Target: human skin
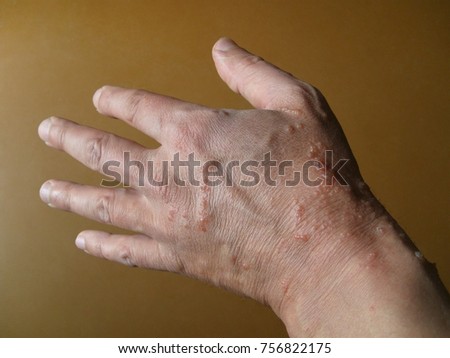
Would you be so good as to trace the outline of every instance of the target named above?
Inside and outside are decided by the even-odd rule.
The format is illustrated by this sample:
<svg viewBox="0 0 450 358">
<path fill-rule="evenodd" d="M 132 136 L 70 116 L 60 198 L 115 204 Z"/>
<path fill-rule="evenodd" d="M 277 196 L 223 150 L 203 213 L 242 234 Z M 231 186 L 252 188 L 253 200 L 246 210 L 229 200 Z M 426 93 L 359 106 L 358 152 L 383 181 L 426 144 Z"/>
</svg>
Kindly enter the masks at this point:
<svg viewBox="0 0 450 358">
<path fill-rule="evenodd" d="M 271 176 L 278 184 L 272 187 L 263 181 L 252 187 L 238 185 L 243 173 L 236 173 L 232 186 L 187 185 L 178 187 L 171 179 L 166 187 L 139 182 L 137 170 L 130 171 L 130 180 L 124 188 L 93 187 L 59 180 L 49 180 L 41 186 L 40 197 L 52 207 L 70 211 L 94 220 L 134 231 L 136 235 L 119 235 L 96 231 L 82 231 L 76 239 L 77 247 L 89 254 L 128 265 L 180 273 L 255 299 L 270 306 L 285 324 L 290 336 L 450 336 L 449 297 L 433 266 L 426 261 L 404 232 L 373 195 L 364 181 L 338 122 L 321 93 L 315 88 L 242 49 L 229 39 L 222 38 L 213 47 L 213 57 L 218 73 L 231 89 L 246 98 L 255 109 L 247 110 L 213 109 L 145 91 L 106 86 L 95 92 L 93 103 L 101 114 L 122 120 L 157 140 L 162 145 L 156 149 L 149 149 L 127 139 L 56 117 L 48 118 L 39 125 L 39 135 L 49 146 L 64 151 L 90 168 L 105 173 L 104 162 L 114 160 L 120 163 L 119 171 L 124 175 L 123 152 L 130 152 L 133 160 L 156 162 L 157 176 L 162 177 L 162 161 L 172 161 L 176 152 L 185 160 L 190 152 L 203 162 L 211 160 L 227 163 L 233 160 L 261 159 L 269 151 L 274 161 L 291 160 L 296 164 L 285 173 L 301 169 L 301 163 L 315 160 L 323 166 L 310 171 L 313 179 L 333 178 L 324 161 L 324 150 L 332 150 L 335 163 L 339 159 L 349 160 L 339 171 L 348 186 L 334 180 L 317 186 L 303 184 L 285 186 L 286 177 L 272 169 Z M 181 172 L 180 179 L 187 179 L 187 173 Z M 172 170 L 168 179 L 175 178 Z"/>
</svg>

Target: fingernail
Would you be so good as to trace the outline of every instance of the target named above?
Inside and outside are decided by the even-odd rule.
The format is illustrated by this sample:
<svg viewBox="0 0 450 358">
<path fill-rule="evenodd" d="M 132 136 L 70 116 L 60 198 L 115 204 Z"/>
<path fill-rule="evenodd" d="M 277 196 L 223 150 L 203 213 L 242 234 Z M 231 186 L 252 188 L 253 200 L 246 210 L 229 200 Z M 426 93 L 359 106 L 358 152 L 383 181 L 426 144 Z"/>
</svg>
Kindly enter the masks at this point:
<svg viewBox="0 0 450 358">
<path fill-rule="evenodd" d="M 86 248 L 85 240 L 82 236 L 78 236 L 75 241 L 75 244 L 77 248 L 84 251 Z"/>
<path fill-rule="evenodd" d="M 236 47 L 237 45 L 234 41 L 229 38 L 224 37 L 217 41 L 217 42 L 214 47 L 214 51 L 215 50 L 223 52 L 229 51 L 231 49 Z"/>
<path fill-rule="evenodd" d="M 47 181 L 41 186 L 40 191 L 40 196 L 41 200 L 48 204 L 49 204 L 50 200 L 50 195 L 51 187 L 52 185 L 50 181 Z"/>
<path fill-rule="evenodd" d="M 102 88 L 98 89 L 94 94 L 93 99 L 93 103 L 97 110 L 98 110 L 98 105 L 101 94 L 104 88 L 103 86 Z"/>
<path fill-rule="evenodd" d="M 38 128 L 38 133 L 40 137 L 43 141 L 47 143 L 49 139 L 49 135 L 51 124 L 51 120 L 49 119 L 47 119 L 42 122 L 41 123 Z"/>
</svg>

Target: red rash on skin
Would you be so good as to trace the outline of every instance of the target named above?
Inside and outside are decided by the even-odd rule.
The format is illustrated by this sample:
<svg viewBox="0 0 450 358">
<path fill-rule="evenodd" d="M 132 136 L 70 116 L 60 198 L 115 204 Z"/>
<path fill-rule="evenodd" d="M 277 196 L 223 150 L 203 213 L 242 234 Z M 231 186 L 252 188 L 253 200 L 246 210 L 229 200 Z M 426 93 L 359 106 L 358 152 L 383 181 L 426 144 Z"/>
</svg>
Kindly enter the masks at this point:
<svg viewBox="0 0 450 358">
<path fill-rule="evenodd" d="M 300 205 L 298 200 L 295 200 L 295 211 L 296 227 L 295 229 L 296 233 L 294 237 L 295 242 L 296 241 L 301 241 L 305 243 L 309 241 L 310 237 L 302 232 L 302 226 L 305 214 L 305 207 L 302 205 Z"/>
<path fill-rule="evenodd" d="M 282 242 L 277 246 L 276 251 L 278 253 L 284 253 L 288 250 L 290 246 L 287 240 L 286 240 Z"/>
<path fill-rule="evenodd" d="M 295 240 L 305 242 L 305 243 L 309 241 L 310 237 L 307 235 L 296 235 L 294 238 Z"/>
<path fill-rule="evenodd" d="M 301 224 L 302 221 L 305 213 L 305 208 L 302 206 L 298 204 L 296 216 L 297 220 L 297 225 Z"/>
<path fill-rule="evenodd" d="M 210 221 L 209 208 L 209 194 L 211 189 L 207 186 L 202 186 L 201 191 L 202 195 L 200 205 L 200 213 L 199 228 L 202 232 L 206 232 Z"/>
<path fill-rule="evenodd" d="M 209 221 L 209 219 L 208 218 L 204 218 L 200 220 L 199 224 L 199 228 L 202 232 L 206 232 L 208 227 Z"/>
<path fill-rule="evenodd" d="M 312 145 L 310 146 L 308 154 L 309 158 L 318 160 L 319 161 L 323 164 L 324 160 L 320 160 L 319 158 L 323 157 L 324 154 L 326 149 L 324 145 L 321 143 L 319 142 Z"/>
<path fill-rule="evenodd" d="M 244 271 L 245 271 L 249 270 L 250 266 L 248 264 L 244 263 L 241 265 L 241 266 Z"/>
<path fill-rule="evenodd" d="M 178 209 L 174 207 L 172 207 L 169 211 L 168 218 L 169 222 L 173 222 L 178 211 Z"/>
<path fill-rule="evenodd" d="M 378 263 L 379 260 L 378 259 L 379 256 L 377 252 L 370 252 L 367 257 L 367 259 L 365 267 L 370 268 L 375 267 Z"/>
<path fill-rule="evenodd" d="M 237 270 L 241 269 L 241 270 L 245 271 L 249 270 L 250 266 L 249 264 L 244 263 L 240 262 L 237 255 L 232 255 L 231 260 L 231 262 L 233 265 Z"/>
</svg>

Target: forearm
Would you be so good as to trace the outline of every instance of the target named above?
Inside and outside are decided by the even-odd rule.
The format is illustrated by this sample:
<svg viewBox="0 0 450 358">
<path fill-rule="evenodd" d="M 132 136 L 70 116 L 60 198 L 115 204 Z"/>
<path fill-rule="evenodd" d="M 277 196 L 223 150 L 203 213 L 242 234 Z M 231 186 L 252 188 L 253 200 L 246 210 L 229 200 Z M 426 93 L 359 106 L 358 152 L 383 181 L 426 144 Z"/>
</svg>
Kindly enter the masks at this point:
<svg viewBox="0 0 450 358">
<path fill-rule="evenodd" d="M 450 335 L 449 296 L 438 277 L 433 265 L 427 262 L 423 257 L 411 244 L 402 231 L 383 216 L 372 223 L 369 230 L 381 231 L 375 241 L 366 236 L 352 239 L 360 242 L 371 241 L 366 247 L 350 245 L 336 253 L 338 257 L 330 257 L 322 262 L 323 270 L 305 286 L 296 287 L 294 297 L 289 298 L 279 313 L 291 336 L 406 337 L 441 337 Z M 335 258 L 342 263 L 334 261 Z"/>
</svg>

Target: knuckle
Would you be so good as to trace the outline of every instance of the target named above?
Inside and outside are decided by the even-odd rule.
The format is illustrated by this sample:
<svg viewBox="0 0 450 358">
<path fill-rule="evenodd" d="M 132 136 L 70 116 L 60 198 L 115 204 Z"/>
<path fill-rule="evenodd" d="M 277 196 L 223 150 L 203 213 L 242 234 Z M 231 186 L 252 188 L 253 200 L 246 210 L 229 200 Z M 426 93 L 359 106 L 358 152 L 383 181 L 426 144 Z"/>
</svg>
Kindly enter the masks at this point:
<svg viewBox="0 0 450 358">
<path fill-rule="evenodd" d="M 297 81 L 296 85 L 293 88 L 294 95 L 301 100 L 307 104 L 311 104 L 319 102 L 322 96 L 319 90 L 313 86 L 308 83 L 300 81 Z"/>
<path fill-rule="evenodd" d="M 87 155 L 86 160 L 87 164 L 91 169 L 98 170 L 102 165 L 102 160 L 104 153 L 105 149 L 112 138 L 112 134 L 103 134 L 105 135 L 88 140 L 86 148 Z"/>
<path fill-rule="evenodd" d="M 228 109 L 224 109 L 220 108 L 221 109 L 213 109 L 212 111 L 214 116 L 212 117 L 219 121 L 224 120 L 225 120 L 231 116 L 232 115 L 232 111 Z"/>
<path fill-rule="evenodd" d="M 97 200 L 95 206 L 96 216 L 99 221 L 103 223 L 110 224 L 114 224 L 113 213 L 114 215 L 115 195 L 112 190 L 111 194 L 101 196 Z"/>
<path fill-rule="evenodd" d="M 128 106 L 127 110 L 128 114 L 129 114 L 127 119 L 130 124 L 134 124 L 137 122 L 141 115 L 142 111 L 145 106 L 145 100 L 146 96 L 144 91 L 140 90 L 133 90 L 130 95 L 128 102 Z"/>
<path fill-rule="evenodd" d="M 52 205 L 57 207 L 63 210 L 69 210 L 71 209 L 70 200 L 70 196 L 71 195 L 66 192 L 59 190 L 53 190 L 51 194 L 51 201 Z"/>
<path fill-rule="evenodd" d="M 50 131 L 50 136 L 52 144 L 56 146 L 58 148 L 64 148 L 65 140 L 67 129 L 63 124 L 59 118 L 55 117 L 51 117 L 50 119 L 52 124 Z"/>
<path fill-rule="evenodd" d="M 105 255 L 103 247 L 103 242 L 100 240 L 95 243 L 92 248 L 93 254 L 98 257 L 101 258 L 107 259 L 107 257 Z"/>
<path fill-rule="evenodd" d="M 261 57 L 250 54 L 241 59 L 237 65 L 237 70 L 242 73 L 247 81 L 252 79 L 258 76 L 258 64 L 265 61 Z M 243 90 L 242 86 L 242 82 L 236 77 L 232 77 L 230 85 L 231 88 L 241 94 Z"/>
<path fill-rule="evenodd" d="M 158 243 L 155 249 L 155 257 L 160 266 L 163 270 L 180 274 L 187 274 L 187 270 L 186 263 L 189 260 L 186 260 L 179 254 L 175 248 L 163 247 Z"/>
<path fill-rule="evenodd" d="M 63 210 L 71 211 L 73 206 L 72 201 L 73 197 L 71 189 L 71 184 L 65 183 L 53 183 L 52 188 L 50 192 L 50 199 L 51 205 L 59 208 Z"/>
<path fill-rule="evenodd" d="M 167 258 L 167 263 L 166 265 L 169 271 L 175 272 L 181 274 L 186 274 L 187 270 L 186 265 L 184 261 L 179 255 L 175 253 L 171 253 L 168 259 Z"/>
<path fill-rule="evenodd" d="M 284 101 L 285 103 L 280 110 L 293 113 L 293 114 L 303 116 L 307 113 L 321 113 L 326 106 L 326 100 L 320 91 L 316 88 L 308 83 L 295 79 L 291 85 L 284 89 Z M 271 102 L 270 106 L 272 106 Z"/>
<path fill-rule="evenodd" d="M 204 153 L 206 149 L 207 135 L 207 128 L 206 119 L 198 117 L 188 122 L 178 123 L 177 125 L 175 139 L 175 145 L 178 150 L 182 152 L 189 152 Z"/>
<path fill-rule="evenodd" d="M 264 61 L 262 57 L 253 55 L 249 55 L 242 59 L 241 65 L 245 68 L 247 68 L 256 64 Z"/>
<path fill-rule="evenodd" d="M 123 264 L 124 264 L 131 267 L 135 267 L 138 265 L 136 265 L 134 256 L 133 251 L 130 246 L 131 245 L 124 243 L 122 243 L 117 246 L 116 251 L 116 255 L 117 260 Z"/>
</svg>

